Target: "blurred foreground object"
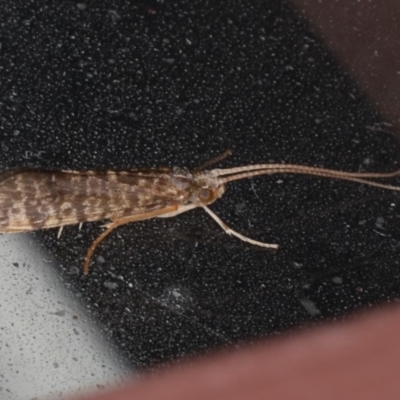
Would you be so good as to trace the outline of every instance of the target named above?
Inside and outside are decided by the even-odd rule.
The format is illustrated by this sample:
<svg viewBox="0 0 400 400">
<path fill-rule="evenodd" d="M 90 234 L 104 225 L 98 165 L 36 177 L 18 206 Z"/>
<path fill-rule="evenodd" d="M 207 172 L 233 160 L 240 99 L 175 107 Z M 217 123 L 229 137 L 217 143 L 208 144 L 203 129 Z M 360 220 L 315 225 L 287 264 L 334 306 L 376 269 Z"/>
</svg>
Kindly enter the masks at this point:
<svg viewBox="0 0 400 400">
<path fill-rule="evenodd" d="M 383 2 L 367 2 L 340 0 L 332 2 L 322 2 L 318 0 L 294 0 L 293 4 L 297 7 L 298 11 L 320 38 L 330 49 L 344 68 L 356 81 L 359 86 L 374 105 L 394 128 L 398 138 L 400 134 L 400 110 L 398 103 L 400 93 L 399 86 L 400 80 L 398 54 L 400 26 L 398 22 L 400 17 L 400 9 L 396 0 L 390 0 Z"/>
<path fill-rule="evenodd" d="M 186 399 L 197 400 L 216 399 L 220 400 L 288 399 L 305 400 L 356 399 L 371 400 L 375 399 L 396 400 L 400 398 L 400 345 L 398 336 L 400 331 L 400 307 L 397 306 L 375 311 L 370 315 L 359 316 L 341 325 L 325 326 L 312 331 L 300 332 L 297 336 L 275 339 L 267 343 L 251 346 L 246 349 L 223 352 L 197 362 L 189 362 L 164 371 L 157 376 L 143 379 L 123 388 L 110 392 L 78 398 L 88 400 L 121 400 Z"/>
</svg>

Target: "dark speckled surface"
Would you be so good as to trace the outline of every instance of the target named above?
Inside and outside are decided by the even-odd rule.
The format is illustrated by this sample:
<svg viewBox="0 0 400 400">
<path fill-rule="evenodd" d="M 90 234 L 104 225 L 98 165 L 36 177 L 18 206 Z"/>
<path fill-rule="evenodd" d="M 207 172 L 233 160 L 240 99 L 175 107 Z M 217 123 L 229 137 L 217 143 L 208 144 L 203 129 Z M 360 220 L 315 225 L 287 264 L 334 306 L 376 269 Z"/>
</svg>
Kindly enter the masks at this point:
<svg viewBox="0 0 400 400">
<path fill-rule="evenodd" d="M 275 0 L 228 1 L 217 3 L 205 1 L 155 2 L 119 1 L 29 1 L 1 2 L 0 7 L 0 113 L 1 169 L 19 166 L 78 169 L 87 168 L 126 168 L 175 165 L 192 168 L 230 148 L 234 154 L 220 165 L 235 166 L 264 162 L 285 162 L 356 171 L 390 171 L 400 166 L 399 145 L 394 132 L 344 70 L 288 2 Z M 183 357 L 276 334 L 321 321 L 344 318 L 355 310 L 399 298 L 400 194 L 353 184 L 299 176 L 276 176 L 231 183 L 224 197 L 211 207 L 229 226 L 254 239 L 281 244 L 277 254 L 231 239 L 200 209 L 169 220 L 156 219 L 122 227 L 97 248 L 89 277 L 82 276 L 81 269 L 86 249 L 101 231 L 100 224 L 85 224 L 80 232 L 76 226 L 66 228 L 58 241 L 56 229 L 35 234 L 56 261 L 54 268 L 99 325 L 102 332 L 131 367 L 147 368 Z"/>
</svg>

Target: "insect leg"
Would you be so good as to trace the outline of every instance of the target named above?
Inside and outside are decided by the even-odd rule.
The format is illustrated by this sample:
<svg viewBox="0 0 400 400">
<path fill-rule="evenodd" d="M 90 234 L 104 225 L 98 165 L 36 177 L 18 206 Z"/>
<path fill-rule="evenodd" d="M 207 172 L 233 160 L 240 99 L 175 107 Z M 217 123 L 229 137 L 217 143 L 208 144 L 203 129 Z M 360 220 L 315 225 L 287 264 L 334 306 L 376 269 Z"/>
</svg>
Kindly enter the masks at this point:
<svg viewBox="0 0 400 400">
<path fill-rule="evenodd" d="M 257 241 L 242 235 L 239 233 L 233 230 L 228 226 L 213 212 L 207 207 L 205 205 L 201 205 L 205 210 L 219 225 L 228 235 L 232 235 L 236 237 L 245 242 L 262 247 L 267 248 L 274 249 L 278 249 L 279 246 L 276 244 L 270 244 Z"/>
<path fill-rule="evenodd" d="M 57 238 L 58 240 L 61 236 L 63 230 L 63 226 L 60 226 L 59 229 L 57 236 Z"/>
<path fill-rule="evenodd" d="M 85 259 L 83 271 L 84 275 L 88 275 L 90 261 L 95 250 L 99 243 L 104 239 L 117 227 L 131 222 L 135 222 L 152 218 L 164 214 L 173 212 L 177 210 L 179 206 L 175 205 L 173 206 L 165 207 L 165 208 L 142 213 L 140 214 L 120 218 L 107 225 L 107 229 L 100 235 L 96 239 L 89 248 Z"/>
</svg>

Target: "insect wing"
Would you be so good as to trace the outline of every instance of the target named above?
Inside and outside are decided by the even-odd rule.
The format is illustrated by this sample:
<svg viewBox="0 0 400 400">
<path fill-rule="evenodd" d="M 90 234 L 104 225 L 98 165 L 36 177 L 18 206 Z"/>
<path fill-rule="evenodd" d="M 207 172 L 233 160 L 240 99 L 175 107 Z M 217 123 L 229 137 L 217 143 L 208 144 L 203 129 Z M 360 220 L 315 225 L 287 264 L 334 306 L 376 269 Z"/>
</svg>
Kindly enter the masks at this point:
<svg viewBox="0 0 400 400">
<path fill-rule="evenodd" d="M 0 176 L 0 232 L 13 232 L 54 227 L 77 223 L 107 219 L 115 220 L 124 216 L 138 214 L 148 211 L 163 208 L 169 205 L 181 203 L 185 198 L 181 191 L 171 183 L 171 178 L 165 169 L 144 171 L 48 171 L 26 170 L 9 172 Z"/>
</svg>

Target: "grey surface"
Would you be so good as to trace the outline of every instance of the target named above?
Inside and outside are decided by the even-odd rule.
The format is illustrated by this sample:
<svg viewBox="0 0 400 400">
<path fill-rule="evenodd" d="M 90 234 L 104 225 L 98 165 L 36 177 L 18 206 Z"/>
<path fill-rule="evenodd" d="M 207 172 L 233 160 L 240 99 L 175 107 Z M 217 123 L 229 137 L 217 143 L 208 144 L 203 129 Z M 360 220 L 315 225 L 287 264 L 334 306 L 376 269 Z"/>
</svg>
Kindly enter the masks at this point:
<svg viewBox="0 0 400 400">
<path fill-rule="evenodd" d="M 151 166 L 180 166 L 192 169 L 229 148 L 235 153 L 222 164 L 225 167 L 265 162 L 298 163 L 352 171 L 393 171 L 399 165 L 399 144 L 392 122 L 384 120 L 350 75 L 289 2 L 257 0 L 217 2 L 0 2 L 0 136 L 1 136 L 1 170 L 23 165 L 43 168 L 134 168 Z M 18 250 L 0 266 L 5 271 L 8 269 L 6 288 L 15 288 L 22 308 L 52 306 L 46 315 L 51 321 L 63 321 L 71 335 L 67 340 L 73 352 L 80 345 L 94 351 L 97 358 L 83 357 L 93 368 L 103 364 L 96 361 L 117 350 L 131 370 L 146 369 L 177 359 L 203 354 L 216 348 L 236 345 L 280 334 L 305 325 L 345 318 L 358 309 L 399 299 L 399 194 L 367 187 L 309 177 L 274 176 L 229 184 L 226 195 L 211 207 L 228 225 L 253 239 L 280 244 L 280 251 L 274 254 L 227 237 L 201 209 L 172 219 L 154 220 L 123 226 L 107 238 L 96 251 L 89 277 L 82 277 L 83 258 L 89 245 L 101 231 L 100 224 L 85 224 L 80 232 L 76 226 L 67 227 L 58 241 L 56 230 L 42 231 L 31 236 L 50 253 L 45 258 L 52 261 L 41 266 L 42 255 L 20 261 L 24 257 Z M 42 343 L 42 335 L 22 337 L 18 312 L 6 312 L 1 350 L 13 342 L 11 353 L 27 360 Z M 41 352 L 34 357 L 44 367 L 30 368 L 30 362 L 25 362 L 27 380 L 37 383 L 36 374 L 53 378 L 60 368 L 71 369 L 55 350 Z M 86 324 L 79 336 L 72 330 L 80 321 L 70 320 L 70 311 L 62 317 L 51 313 L 71 309 L 54 299 L 70 295 L 75 306 L 88 312 L 89 332 Z M 37 280 L 27 279 L 34 283 L 39 300 L 33 304 L 28 283 L 20 275 L 42 271 L 55 278 L 39 288 Z M 15 370 L 4 364 L 0 375 L 6 382 L 0 386 L 13 391 L 19 388 L 12 381 Z M 87 366 L 70 360 L 78 376 L 88 374 Z M 86 330 L 100 347 L 88 347 L 82 340 Z M 14 303 L 5 298 L 2 310 L 15 310 Z M 115 376 L 111 366 L 100 370 L 107 375 Z M 358 6 L 360 20 L 365 6 Z M 61 390 L 70 390 L 70 380 Z M 125 372 L 125 364 L 114 363 Z M 78 386 L 86 386 L 86 380 L 78 381 Z M 392 37 L 380 37 L 383 43 Z M 26 311 L 33 320 L 34 311 Z"/>
<path fill-rule="evenodd" d="M 102 386 L 119 382 L 128 371 L 121 355 L 107 343 L 107 339 L 100 333 L 100 329 L 81 303 L 81 295 L 75 291 L 71 291 L 66 282 L 61 280 L 56 268 L 52 268 L 52 263 L 46 251 L 38 247 L 29 234 L 0 235 L 1 266 L 0 271 L 0 368 L 1 372 L 0 399 L 26 399 L 56 397 L 63 393 L 75 393 L 92 390 Z"/>
</svg>

